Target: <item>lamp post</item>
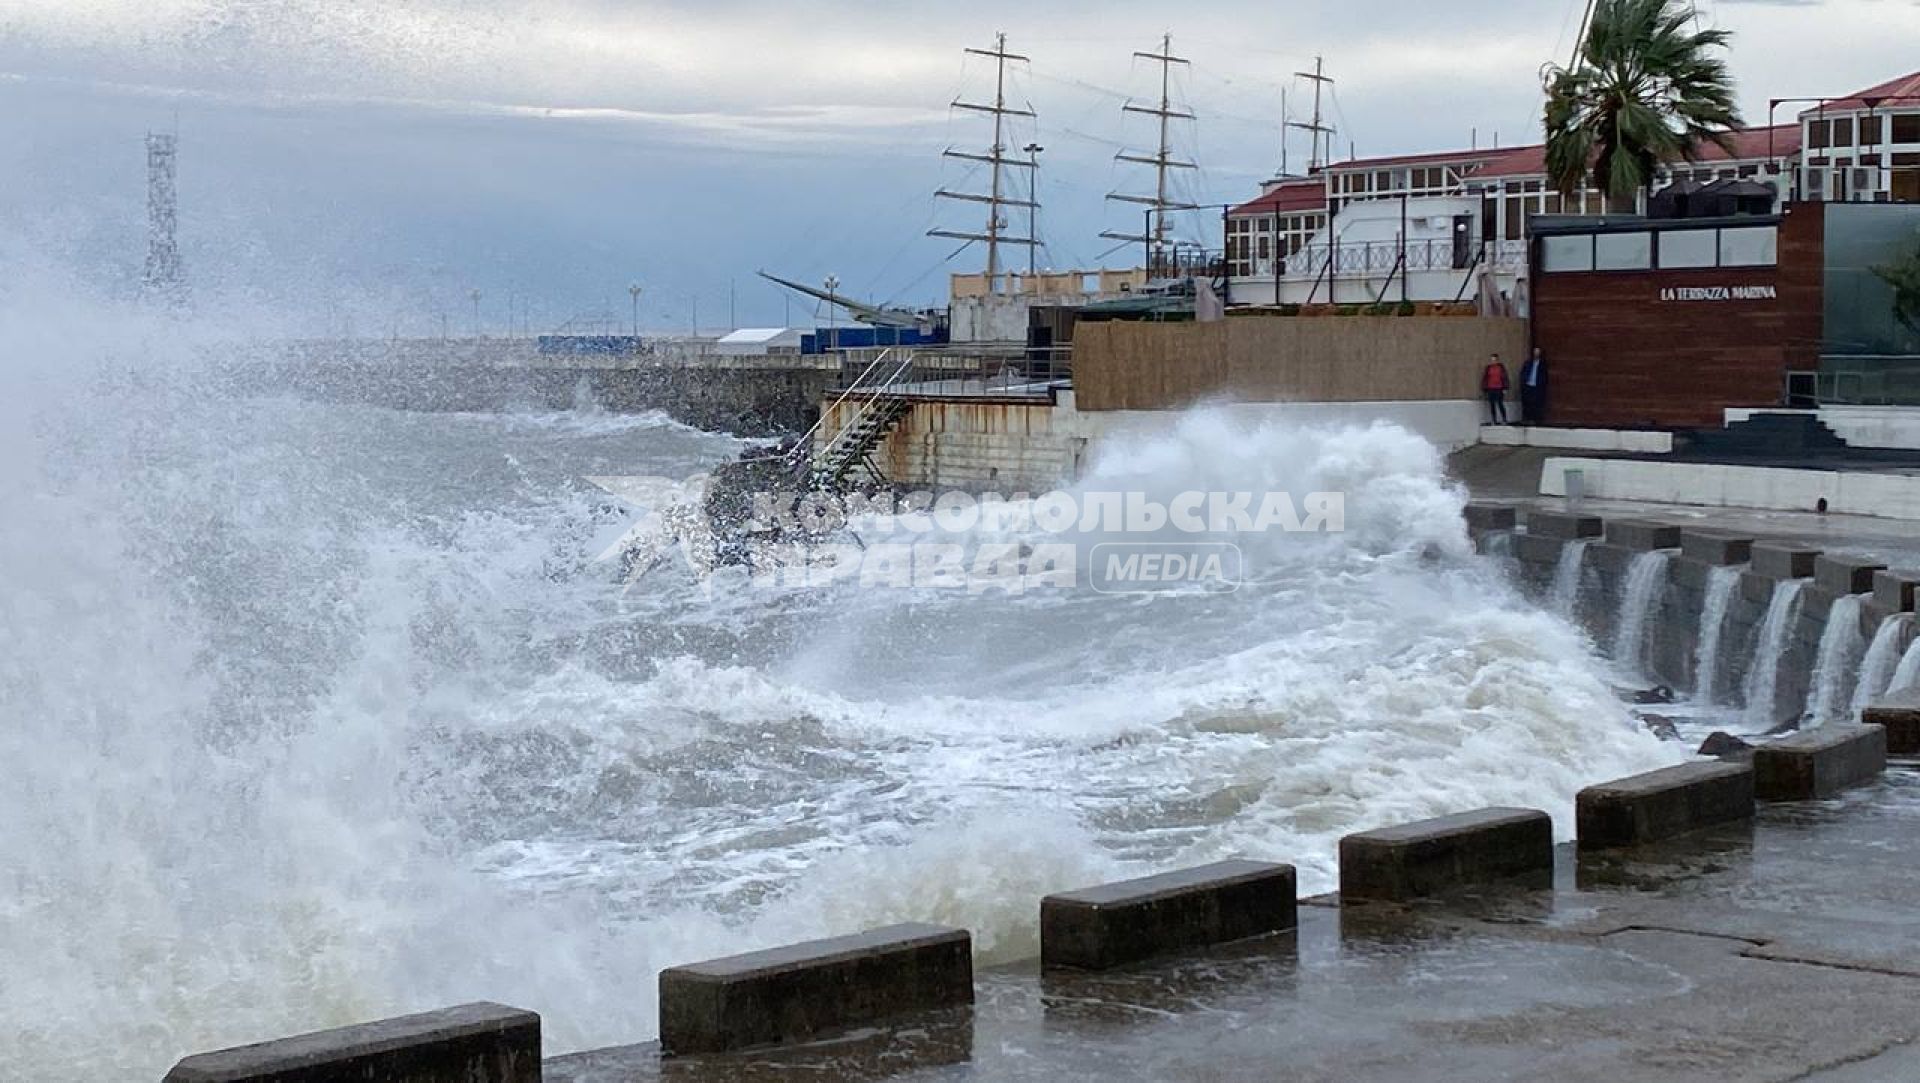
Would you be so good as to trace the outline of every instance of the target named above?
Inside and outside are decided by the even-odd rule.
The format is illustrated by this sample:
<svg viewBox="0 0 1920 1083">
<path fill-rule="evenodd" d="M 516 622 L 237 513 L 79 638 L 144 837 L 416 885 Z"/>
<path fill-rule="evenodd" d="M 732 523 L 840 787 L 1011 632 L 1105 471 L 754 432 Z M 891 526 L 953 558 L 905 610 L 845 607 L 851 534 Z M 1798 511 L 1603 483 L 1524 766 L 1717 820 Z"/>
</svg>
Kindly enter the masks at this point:
<svg viewBox="0 0 1920 1083">
<path fill-rule="evenodd" d="M 840 280 L 834 275 L 828 275 L 825 279 L 823 284 L 829 296 L 829 352 L 837 352 L 837 302 L 835 298 L 835 291 L 840 287 Z"/>
<path fill-rule="evenodd" d="M 480 303 L 483 293 L 477 288 L 472 288 L 469 295 L 473 308 L 473 332 L 476 339 L 481 338 L 480 323 Z"/>
<path fill-rule="evenodd" d="M 643 291 L 641 286 L 637 283 L 629 285 L 628 289 L 632 305 L 632 334 L 635 339 L 639 339 L 638 322 L 638 302 Z"/>
<path fill-rule="evenodd" d="M 1029 279 L 1035 275 L 1037 253 L 1037 155 L 1046 149 L 1037 143 L 1028 143 L 1022 150 L 1029 155 L 1029 174 L 1030 180 L 1029 203 Z"/>
</svg>

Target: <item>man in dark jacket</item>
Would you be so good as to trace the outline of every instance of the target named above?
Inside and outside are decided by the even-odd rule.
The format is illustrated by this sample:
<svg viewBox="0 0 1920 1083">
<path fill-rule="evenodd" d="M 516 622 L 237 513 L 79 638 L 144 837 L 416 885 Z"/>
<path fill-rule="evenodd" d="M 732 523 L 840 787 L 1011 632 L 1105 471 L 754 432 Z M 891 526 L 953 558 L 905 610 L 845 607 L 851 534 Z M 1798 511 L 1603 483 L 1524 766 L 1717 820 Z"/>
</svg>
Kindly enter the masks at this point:
<svg viewBox="0 0 1920 1083">
<path fill-rule="evenodd" d="M 1535 347 L 1531 356 L 1522 366 L 1519 377 L 1522 423 L 1528 425 L 1544 424 L 1548 389 L 1548 373 L 1541 348 Z"/>
</svg>

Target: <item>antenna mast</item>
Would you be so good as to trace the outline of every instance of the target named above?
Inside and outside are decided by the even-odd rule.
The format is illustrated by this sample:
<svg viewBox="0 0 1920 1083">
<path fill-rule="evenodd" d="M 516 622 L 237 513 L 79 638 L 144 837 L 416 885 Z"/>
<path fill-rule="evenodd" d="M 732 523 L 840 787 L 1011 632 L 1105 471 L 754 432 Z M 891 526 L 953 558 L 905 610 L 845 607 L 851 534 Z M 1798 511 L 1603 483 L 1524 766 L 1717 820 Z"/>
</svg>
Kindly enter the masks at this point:
<svg viewBox="0 0 1920 1083">
<path fill-rule="evenodd" d="M 1006 34 L 998 33 L 993 50 L 965 49 L 966 53 L 995 59 L 996 65 L 996 88 L 993 104 L 987 105 L 956 100 L 952 107 L 989 114 L 993 117 L 993 142 L 986 155 L 947 149 L 942 156 L 990 164 L 990 191 L 984 194 L 939 190 L 934 194 L 939 198 L 986 204 L 988 208 L 987 224 L 983 233 L 961 232 L 939 229 L 929 230 L 928 236 L 984 242 L 987 250 L 986 276 L 990 294 L 1000 292 L 1000 245 L 1022 245 L 1030 248 L 1037 243 L 1034 237 L 1008 236 L 1005 232 L 1008 223 L 1001 210 L 1006 207 L 1038 208 L 1037 199 L 1024 200 L 1006 197 L 1004 172 L 1007 167 L 1036 168 L 1032 161 L 1007 157 L 1006 118 L 1010 116 L 1033 118 L 1035 114 L 1032 110 L 1007 107 L 1005 99 L 1007 61 L 1028 62 L 1028 58 L 1006 52 Z"/>
<path fill-rule="evenodd" d="M 145 266 L 143 284 L 149 294 L 176 303 L 183 299 L 184 283 L 182 264 L 177 243 L 176 137 L 171 134 L 148 134 L 146 141 L 148 166 L 149 250 Z"/>
<path fill-rule="evenodd" d="M 1314 86 L 1314 103 L 1313 118 L 1310 124 L 1288 122 L 1288 126 L 1312 133 L 1313 145 L 1308 168 L 1309 173 L 1326 166 L 1331 155 L 1334 129 L 1324 124 L 1322 106 L 1322 93 L 1325 86 L 1330 86 L 1335 80 L 1324 75 L 1323 57 L 1316 56 L 1313 73 L 1295 72 L 1295 76 L 1311 81 Z M 1322 152 L 1323 140 L 1327 152 Z"/>
<path fill-rule="evenodd" d="M 1191 61 L 1171 54 L 1171 35 L 1164 35 L 1160 52 L 1134 52 L 1135 57 L 1161 64 L 1161 91 L 1158 108 L 1152 108 L 1128 103 L 1123 106 L 1123 112 L 1149 115 L 1158 118 L 1158 152 L 1151 156 L 1129 154 L 1123 151 L 1115 156 L 1118 161 L 1154 166 L 1156 178 L 1155 193 L 1152 197 L 1114 193 L 1107 196 L 1108 200 L 1145 206 L 1153 220 L 1152 228 L 1143 234 L 1103 232 L 1101 238 L 1151 245 L 1149 257 L 1166 250 L 1169 227 L 1167 211 L 1198 209 L 1196 204 L 1173 201 L 1169 195 L 1170 169 L 1197 169 L 1196 163 L 1174 159 L 1170 147 L 1171 121 L 1175 119 L 1194 120 L 1194 113 L 1174 108 L 1171 99 L 1171 71 L 1174 64 L 1188 65 Z"/>
</svg>

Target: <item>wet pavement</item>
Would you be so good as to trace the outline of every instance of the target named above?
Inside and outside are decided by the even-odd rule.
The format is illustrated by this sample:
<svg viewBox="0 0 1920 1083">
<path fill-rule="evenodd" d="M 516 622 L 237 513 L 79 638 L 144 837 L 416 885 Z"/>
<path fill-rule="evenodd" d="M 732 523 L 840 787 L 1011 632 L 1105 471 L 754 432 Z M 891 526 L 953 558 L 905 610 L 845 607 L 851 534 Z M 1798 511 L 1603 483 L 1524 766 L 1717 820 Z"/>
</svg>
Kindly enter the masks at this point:
<svg viewBox="0 0 1920 1083">
<path fill-rule="evenodd" d="M 980 972 L 976 1008 L 913 1019 L 899 1026 L 775 1053 L 663 1060 L 651 1045 L 551 1060 L 546 1078 L 571 1083 L 653 1080 L 742 1081 L 785 1079 L 1020 1080 L 1287 1080 L 1824 1081 L 1920 1080 L 1920 769 L 1894 767 L 1881 782 L 1832 801 L 1763 807 L 1757 821 L 1619 855 L 1588 856 L 1563 846 L 1554 890 L 1505 890 L 1405 908 L 1379 904 L 1343 908 L 1325 897 L 1303 906 L 1298 931 L 1099 976 L 1042 974 L 1036 963 Z"/>
</svg>

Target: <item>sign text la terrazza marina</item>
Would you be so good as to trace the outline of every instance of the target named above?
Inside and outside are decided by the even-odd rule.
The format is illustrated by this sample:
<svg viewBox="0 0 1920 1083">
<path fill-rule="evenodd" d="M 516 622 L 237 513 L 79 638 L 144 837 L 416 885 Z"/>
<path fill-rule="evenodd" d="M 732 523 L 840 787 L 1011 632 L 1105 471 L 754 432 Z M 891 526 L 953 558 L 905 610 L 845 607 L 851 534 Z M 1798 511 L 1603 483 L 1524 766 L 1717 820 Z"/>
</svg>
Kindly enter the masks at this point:
<svg viewBox="0 0 1920 1083">
<path fill-rule="evenodd" d="M 1776 287 L 1772 285 L 1724 285 L 1697 287 L 1661 287 L 1659 299 L 1663 302 L 1712 302 L 1773 300 L 1777 299 Z"/>
</svg>

